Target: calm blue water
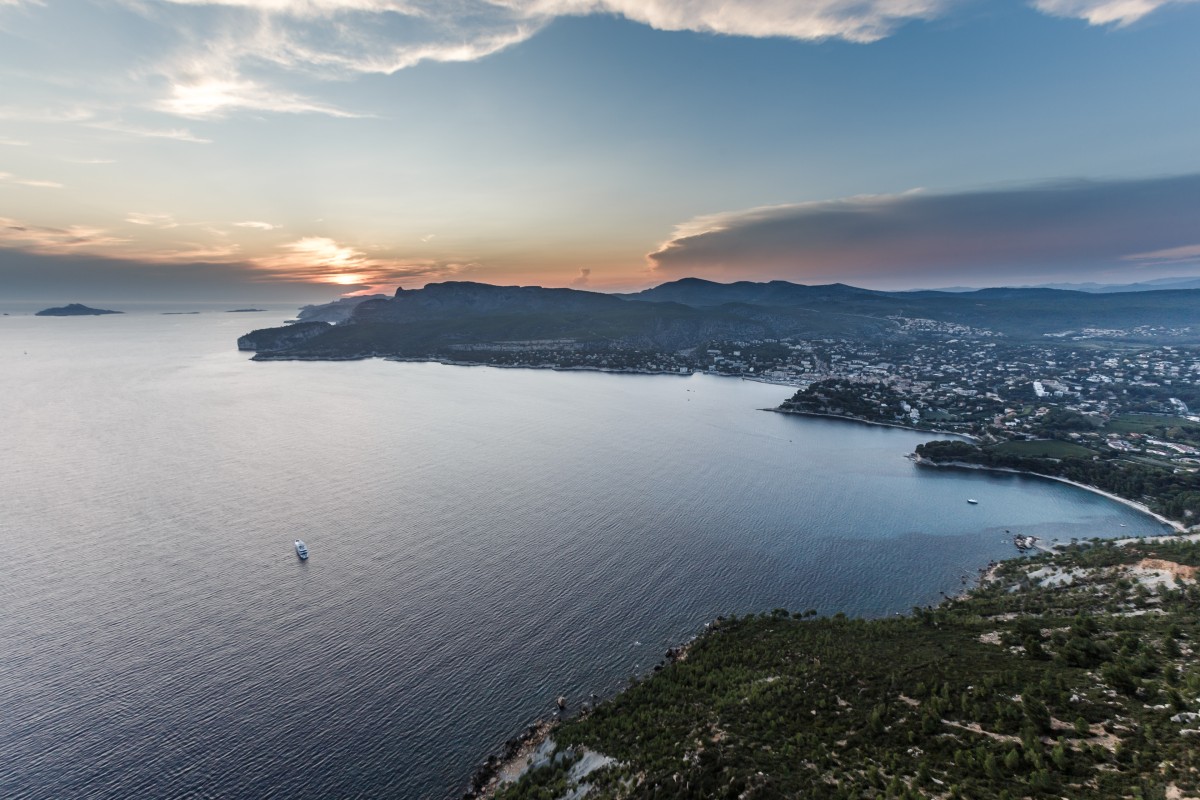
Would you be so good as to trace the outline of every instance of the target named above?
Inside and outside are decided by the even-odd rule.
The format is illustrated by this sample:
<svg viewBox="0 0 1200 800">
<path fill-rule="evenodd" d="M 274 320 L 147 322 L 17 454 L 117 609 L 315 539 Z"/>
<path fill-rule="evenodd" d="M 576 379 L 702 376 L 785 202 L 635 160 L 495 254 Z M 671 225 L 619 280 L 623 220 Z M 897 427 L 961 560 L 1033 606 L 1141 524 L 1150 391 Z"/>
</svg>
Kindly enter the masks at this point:
<svg viewBox="0 0 1200 800">
<path fill-rule="evenodd" d="M 924 437 L 909 432 L 761 412 L 791 395 L 789 389 L 711 377 L 670 378 L 388 363 L 253 363 L 233 348 L 236 335 L 288 317 L 288 307 L 271 313 L 71 318 L 0 317 L 0 608 L 0 797 L 443 798 L 460 791 L 476 763 L 500 742 L 552 707 L 552 697 L 610 693 L 718 614 L 785 607 L 878 616 L 933 602 L 990 559 L 1014 555 L 1004 528 L 1050 537 L 1157 533 L 1160 525 L 1118 504 L 1065 485 L 1021 477 L 919 470 L 903 457 Z M 313 557 L 300 564 L 291 548 L 294 538 L 306 539 Z"/>
</svg>

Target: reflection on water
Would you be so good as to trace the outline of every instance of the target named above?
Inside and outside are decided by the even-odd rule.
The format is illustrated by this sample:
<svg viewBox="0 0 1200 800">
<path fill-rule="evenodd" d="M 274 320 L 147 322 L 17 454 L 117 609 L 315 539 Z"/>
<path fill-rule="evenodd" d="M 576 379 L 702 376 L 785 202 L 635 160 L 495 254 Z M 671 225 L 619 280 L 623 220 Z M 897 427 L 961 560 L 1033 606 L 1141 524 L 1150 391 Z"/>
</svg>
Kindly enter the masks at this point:
<svg viewBox="0 0 1200 800">
<path fill-rule="evenodd" d="M 136 314 L 82 319 L 0 317 L 1 413 L 5 426 L 0 515 L 5 559 L 0 591 L 0 693 L 6 704 L 0 735 L 0 796 L 11 798 L 171 796 L 244 797 L 445 797 L 457 791 L 486 751 L 551 707 L 554 696 L 611 692 L 718 614 L 778 607 L 882 615 L 937 601 L 990 559 L 1014 555 L 1005 528 L 1048 538 L 1159 532 L 1158 524 L 1118 504 L 1062 484 L 1012 476 L 919 470 L 903 457 L 926 437 L 911 432 L 765 413 L 791 393 L 785 388 L 711 377 L 651 377 L 388 363 L 253 363 L 232 348 L 238 334 L 282 320 L 291 308 L 273 316 Z M 312 551 L 307 563 L 295 558 L 297 537 Z"/>
</svg>

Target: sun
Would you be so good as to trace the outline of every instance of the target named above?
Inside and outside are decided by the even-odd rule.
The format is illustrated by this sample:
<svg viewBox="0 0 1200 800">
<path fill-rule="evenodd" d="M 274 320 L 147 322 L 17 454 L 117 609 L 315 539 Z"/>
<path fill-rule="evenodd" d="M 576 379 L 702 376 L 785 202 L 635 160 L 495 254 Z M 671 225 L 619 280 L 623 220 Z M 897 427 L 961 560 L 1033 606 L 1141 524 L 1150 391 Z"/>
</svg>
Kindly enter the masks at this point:
<svg viewBox="0 0 1200 800">
<path fill-rule="evenodd" d="M 330 276 L 326 280 L 329 282 L 341 285 L 352 285 L 365 283 L 367 279 L 365 275 L 356 273 L 344 273 Z"/>
</svg>

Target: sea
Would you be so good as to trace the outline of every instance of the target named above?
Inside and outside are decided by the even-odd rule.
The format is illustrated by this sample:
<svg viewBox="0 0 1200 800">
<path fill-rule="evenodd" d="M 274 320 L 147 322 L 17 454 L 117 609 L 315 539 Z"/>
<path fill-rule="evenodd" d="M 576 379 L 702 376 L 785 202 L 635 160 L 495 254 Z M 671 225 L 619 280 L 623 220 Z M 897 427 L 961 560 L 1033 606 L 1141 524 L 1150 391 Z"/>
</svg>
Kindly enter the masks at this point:
<svg viewBox="0 0 1200 800">
<path fill-rule="evenodd" d="M 882 617 L 959 593 L 990 560 L 1016 556 L 1009 531 L 1049 538 L 1159 534 L 1164 526 L 1126 506 L 1069 485 L 1031 477 L 921 468 L 905 458 L 929 434 L 766 412 L 793 394 L 789 387 L 711 376 L 654 376 L 389 362 L 254 362 L 234 345 L 238 334 L 282 323 L 294 305 L 247 313 L 129 305 L 123 316 L 44 318 L 11 307 L 0 329 L 0 798 L 448 798 L 461 795 L 474 768 L 509 737 L 551 713 L 560 694 L 574 710 L 593 693 L 608 697 L 721 615 L 788 609 Z M 296 558 L 295 538 L 309 545 L 309 561 Z"/>
</svg>

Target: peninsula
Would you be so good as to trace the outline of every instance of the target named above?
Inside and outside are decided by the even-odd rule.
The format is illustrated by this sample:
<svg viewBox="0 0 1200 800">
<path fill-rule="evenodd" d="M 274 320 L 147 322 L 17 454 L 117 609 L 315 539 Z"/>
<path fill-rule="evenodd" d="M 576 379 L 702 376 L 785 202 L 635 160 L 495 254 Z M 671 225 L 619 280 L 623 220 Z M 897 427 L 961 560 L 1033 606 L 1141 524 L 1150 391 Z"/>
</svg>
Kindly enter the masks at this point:
<svg viewBox="0 0 1200 800">
<path fill-rule="evenodd" d="M 65 306 L 59 307 L 52 307 L 36 312 L 35 316 L 92 316 L 116 314 L 121 314 L 125 312 L 93 308 L 77 303 L 72 303 Z"/>
<path fill-rule="evenodd" d="M 653 673 L 616 697 L 548 731 L 537 731 L 515 763 L 485 769 L 472 795 L 514 800 L 537 798 L 863 798 L 1031 798 L 1196 797 L 1200 789 L 1200 672 L 1197 666 L 1200 543 L 1194 535 L 1123 542 L 1082 541 L 1055 552 L 995 564 L 969 594 L 901 617 L 871 620 L 783 610 L 718 620 L 685 650 L 669 652 Z M 493 773 L 517 776 L 502 785 L 487 784 Z"/>
<path fill-rule="evenodd" d="M 342 360 L 374 357 L 453 364 L 684 375 L 700 373 L 781 384 L 796 392 L 776 410 L 961 435 L 975 444 L 924 445 L 919 464 L 1002 468 L 1072 480 L 1142 505 L 1186 527 L 1200 523 L 1200 417 L 1190 410 L 1200 407 L 1200 289 L 1096 293 L 1052 289 L 990 289 L 966 292 L 880 292 L 839 284 L 808 286 L 781 281 L 722 284 L 689 277 L 632 294 L 449 282 L 303 309 L 299 323 L 255 331 L 237 340 L 257 360 Z"/>
</svg>

